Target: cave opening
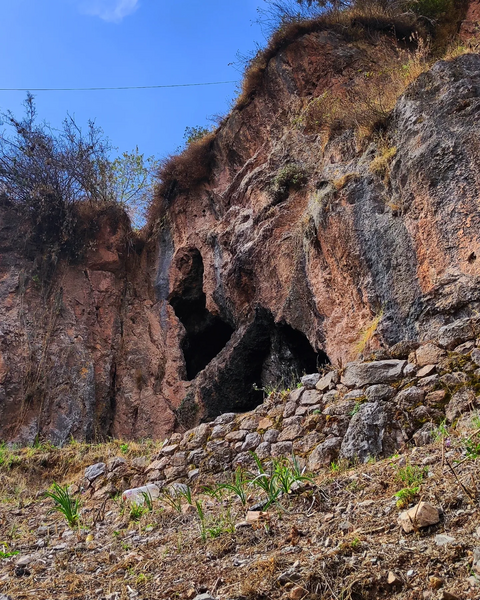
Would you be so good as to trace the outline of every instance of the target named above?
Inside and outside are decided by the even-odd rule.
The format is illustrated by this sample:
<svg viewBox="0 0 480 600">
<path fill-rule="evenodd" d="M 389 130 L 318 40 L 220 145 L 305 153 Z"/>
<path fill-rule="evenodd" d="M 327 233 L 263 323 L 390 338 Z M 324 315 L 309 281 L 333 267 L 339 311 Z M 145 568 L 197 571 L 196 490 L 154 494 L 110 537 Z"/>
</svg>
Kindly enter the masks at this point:
<svg viewBox="0 0 480 600">
<path fill-rule="evenodd" d="M 176 258 L 177 267 L 183 276 L 178 288 L 171 295 L 169 299 L 177 317 L 182 323 L 186 332 L 181 344 L 186 366 L 186 376 L 188 380 L 194 379 L 228 343 L 234 331 L 233 327 L 219 316 L 208 311 L 206 307 L 206 297 L 203 287 L 204 264 L 200 253 L 197 248 L 186 248 Z"/>
<path fill-rule="evenodd" d="M 202 388 L 202 398 L 207 411 L 207 418 L 213 418 L 225 412 L 242 412 L 251 410 L 262 403 L 267 391 L 294 387 L 303 374 L 316 372 L 324 365 L 330 362 L 327 355 L 322 351 L 317 351 L 313 348 L 305 335 L 284 322 L 276 323 L 270 311 L 261 308 L 256 311 L 255 317 L 232 349 L 220 371 Z"/>
</svg>

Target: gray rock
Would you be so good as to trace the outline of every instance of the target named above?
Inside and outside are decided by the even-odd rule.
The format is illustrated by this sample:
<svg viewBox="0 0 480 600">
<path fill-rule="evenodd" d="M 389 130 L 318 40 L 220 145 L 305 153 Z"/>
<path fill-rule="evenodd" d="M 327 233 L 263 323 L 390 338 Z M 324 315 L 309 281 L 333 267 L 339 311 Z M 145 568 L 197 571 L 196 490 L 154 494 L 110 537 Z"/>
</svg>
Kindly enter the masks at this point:
<svg viewBox="0 0 480 600">
<path fill-rule="evenodd" d="M 389 400 L 395 396 L 396 391 L 393 387 L 383 384 L 378 384 L 370 386 L 366 389 L 364 394 L 370 402 L 383 401 Z"/>
<path fill-rule="evenodd" d="M 476 348 L 472 351 L 471 356 L 471 360 L 476 364 L 474 365 L 480 366 L 480 349 Z"/>
<path fill-rule="evenodd" d="M 454 394 L 445 409 L 445 414 L 447 419 L 450 423 L 459 417 L 462 413 L 473 410 L 477 405 L 477 400 L 472 389 L 463 389 Z"/>
<path fill-rule="evenodd" d="M 292 402 L 296 404 L 297 404 L 302 395 L 306 388 L 302 387 L 301 388 L 297 388 L 295 389 L 291 392 L 290 393 L 288 397 L 288 402 Z"/>
<path fill-rule="evenodd" d="M 278 440 L 278 442 L 292 441 L 301 436 L 304 432 L 303 428 L 297 424 L 293 424 L 283 429 L 280 433 Z"/>
<path fill-rule="evenodd" d="M 433 424 L 429 422 L 424 424 L 421 429 L 418 430 L 413 436 L 413 440 L 416 446 L 419 447 L 425 446 L 433 441 L 433 435 L 435 428 Z"/>
<path fill-rule="evenodd" d="M 415 386 L 406 389 L 399 392 L 395 398 L 395 402 L 400 409 L 404 410 L 409 410 L 423 404 L 425 397 L 425 391 Z"/>
<path fill-rule="evenodd" d="M 313 448 L 319 444 L 321 437 L 319 433 L 314 431 L 296 440 L 293 447 L 294 453 L 300 453 L 304 454 L 310 452 Z"/>
<path fill-rule="evenodd" d="M 366 393 L 364 390 L 360 389 L 356 389 L 349 392 L 344 395 L 344 400 L 354 400 L 363 399 L 366 397 Z"/>
<path fill-rule="evenodd" d="M 205 593 L 194 596 L 196 597 L 192 600 L 217 600 L 217 599 L 208 593 Z"/>
<path fill-rule="evenodd" d="M 328 406 L 321 412 L 327 416 L 342 416 L 351 415 L 355 408 L 358 403 L 354 400 L 346 400 L 348 401 L 339 402 Z"/>
<path fill-rule="evenodd" d="M 85 468 L 85 477 L 88 481 L 92 482 L 93 481 L 102 475 L 104 475 L 106 471 L 106 463 L 100 462 Z"/>
<path fill-rule="evenodd" d="M 318 391 L 314 389 L 310 389 L 305 391 L 302 396 L 299 403 L 303 406 L 307 406 L 319 404 L 322 400 L 322 394 Z"/>
<path fill-rule="evenodd" d="M 214 421 L 214 425 L 226 425 L 233 422 L 235 420 L 236 414 L 234 413 L 225 413 L 223 414 L 218 416 Z"/>
<path fill-rule="evenodd" d="M 406 364 L 406 360 L 384 360 L 382 361 L 376 361 L 368 363 L 353 362 L 347 364 L 340 382 L 349 387 L 362 387 L 367 385 L 391 383 L 396 381 L 402 377 L 403 369 Z"/>
<path fill-rule="evenodd" d="M 416 361 L 418 366 L 422 367 L 427 365 L 436 364 L 446 355 L 445 351 L 444 351 L 437 346 L 431 343 L 427 343 L 419 347 L 416 351 Z"/>
<path fill-rule="evenodd" d="M 106 464 L 107 465 L 107 469 L 110 473 L 111 472 L 120 467 L 126 464 L 126 460 L 122 457 L 116 457 L 109 459 Z"/>
<path fill-rule="evenodd" d="M 271 455 L 271 444 L 268 442 L 263 441 L 265 442 L 260 443 L 256 449 L 256 453 L 258 457 L 262 460 L 264 460 L 270 457 Z"/>
<path fill-rule="evenodd" d="M 407 377 L 414 377 L 417 371 L 417 366 L 413 363 L 408 362 L 404 369 L 404 376 Z"/>
<path fill-rule="evenodd" d="M 285 404 L 285 407 L 283 413 L 283 417 L 286 418 L 290 417 L 295 414 L 297 406 L 297 402 L 290 401 Z"/>
<path fill-rule="evenodd" d="M 316 385 L 316 389 L 322 392 L 326 391 L 333 388 L 339 381 L 339 376 L 337 371 L 333 370 L 334 371 L 329 371 L 326 375 L 319 379 Z"/>
<path fill-rule="evenodd" d="M 390 356 L 394 359 L 407 359 L 410 353 L 414 351 L 419 347 L 419 343 L 415 341 L 411 340 L 402 340 L 393 346 L 389 348 L 389 352 Z"/>
<path fill-rule="evenodd" d="M 340 395 L 338 391 L 334 390 L 330 390 L 323 395 L 322 402 L 325 406 L 326 405 L 333 403 L 338 399 Z"/>
<path fill-rule="evenodd" d="M 352 417 L 346 433 L 341 445 L 340 456 L 349 460 L 357 459 L 361 462 L 366 462 L 369 458 L 381 455 L 384 450 L 384 440 L 386 433 L 386 429 L 391 423 L 391 415 L 384 404 L 378 402 L 362 404 L 357 413 Z"/>
<path fill-rule="evenodd" d="M 338 458 L 339 453 L 342 441 L 341 437 L 333 437 L 326 440 L 314 449 L 310 455 L 308 462 L 308 469 L 311 471 L 317 471 L 323 467 L 327 467 Z"/>
<path fill-rule="evenodd" d="M 262 440 L 261 441 L 261 436 L 257 433 L 249 433 L 246 437 L 241 449 L 243 453 L 244 452 L 251 450 L 255 450 Z"/>
<path fill-rule="evenodd" d="M 271 453 L 272 457 L 287 457 L 292 455 L 293 445 L 291 441 L 286 441 L 284 442 L 279 442 L 271 446 Z"/>
<path fill-rule="evenodd" d="M 263 438 L 264 442 L 267 442 L 271 444 L 276 443 L 280 434 L 279 430 L 274 429 L 270 429 L 264 432 Z"/>
<path fill-rule="evenodd" d="M 425 366 L 420 368 L 416 374 L 416 376 L 420 378 L 427 377 L 435 373 L 436 369 L 436 365 L 427 365 Z"/>
<path fill-rule="evenodd" d="M 201 471 L 198 468 L 188 471 L 187 476 L 189 480 L 190 481 L 194 481 L 199 478 L 198 477 L 200 472 Z"/>
<path fill-rule="evenodd" d="M 309 374 L 302 377 L 301 380 L 302 385 L 308 390 L 314 389 L 320 378 L 320 374 L 318 373 L 312 373 L 314 374 Z"/>
<path fill-rule="evenodd" d="M 475 332 L 470 319 L 461 319 L 439 328 L 437 336 L 439 345 L 444 348 L 450 350 L 454 348 L 458 345 L 464 342 L 475 338 Z"/>
<path fill-rule="evenodd" d="M 455 538 L 451 536 L 444 534 L 437 534 L 434 539 L 436 544 L 436 545 L 441 547 L 446 545 L 455 543 Z"/>
</svg>

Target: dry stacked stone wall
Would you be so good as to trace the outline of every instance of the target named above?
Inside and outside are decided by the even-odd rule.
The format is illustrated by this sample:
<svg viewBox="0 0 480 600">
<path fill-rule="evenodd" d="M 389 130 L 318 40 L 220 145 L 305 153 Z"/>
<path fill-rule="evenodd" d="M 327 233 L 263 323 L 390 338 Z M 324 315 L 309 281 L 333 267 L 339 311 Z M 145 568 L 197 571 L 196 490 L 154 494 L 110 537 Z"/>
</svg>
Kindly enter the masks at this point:
<svg viewBox="0 0 480 600">
<path fill-rule="evenodd" d="M 209 423 L 204 423 L 184 433 L 175 433 L 168 438 L 153 462 L 138 457 L 129 466 L 124 459 L 117 458 L 97 469 L 95 477 L 88 484 L 99 497 L 118 491 L 118 482 L 127 483 L 122 476 L 133 471 L 137 474 L 127 482 L 132 485 L 155 483 L 161 486 L 171 482 L 193 482 L 201 475 L 233 470 L 238 466 L 249 467 L 253 461 L 250 451 L 255 451 L 261 459 L 295 456 L 309 471 L 316 472 L 339 460 L 366 462 L 371 457 L 388 456 L 408 444 L 420 446 L 430 442 L 441 421 L 461 427 L 464 420 L 470 422 L 475 415 L 480 402 L 480 318 L 458 320 L 439 329 L 437 340 L 420 343 L 406 340 L 374 356 L 374 360 L 348 363 L 344 368 L 304 376 L 299 388 L 286 392 L 274 392 L 256 409 L 245 414 L 225 413 Z"/>
</svg>

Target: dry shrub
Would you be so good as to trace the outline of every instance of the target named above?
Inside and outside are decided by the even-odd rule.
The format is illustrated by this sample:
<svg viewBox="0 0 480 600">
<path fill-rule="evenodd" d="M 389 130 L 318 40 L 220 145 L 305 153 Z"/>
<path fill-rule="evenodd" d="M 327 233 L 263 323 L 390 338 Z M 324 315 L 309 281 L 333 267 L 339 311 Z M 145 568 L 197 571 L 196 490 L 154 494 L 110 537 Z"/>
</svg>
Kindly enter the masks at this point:
<svg viewBox="0 0 480 600">
<path fill-rule="evenodd" d="M 385 184 L 388 184 L 390 177 L 390 165 L 397 152 L 397 148 L 390 146 L 384 142 L 380 144 L 379 153 L 372 162 L 369 167 L 370 172 L 382 178 Z"/>
</svg>

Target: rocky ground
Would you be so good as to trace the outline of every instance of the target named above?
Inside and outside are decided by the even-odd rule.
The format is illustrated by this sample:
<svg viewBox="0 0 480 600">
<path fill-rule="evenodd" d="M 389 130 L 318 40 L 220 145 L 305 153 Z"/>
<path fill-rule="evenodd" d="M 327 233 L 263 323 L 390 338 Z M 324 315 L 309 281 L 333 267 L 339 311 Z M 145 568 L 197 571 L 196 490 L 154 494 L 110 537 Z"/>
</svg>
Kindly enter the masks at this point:
<svg viewBox="0 0 480 600">
<path fill-rule="evenodd" d="M 297 489 L 261 513 L 258 506 L 265 498 L 253 484 L 245 484 L 246 508 L 232 492 L 218 500 L 202 491 L 204 485 L 231 480 L 230 473 L 198 479 L 192 486 L 192 507 L 184 497 L 177 510 L 161 496 L 141 510 L 118 497 L 96 500 L 84 486 L 84 467 L 98 460 L 126 459 L 133 465 L 141 462 L 136 456 L 156 456 L 158 445 L 110 443 L 102 446 L 72 445 L 63 449 L 43 448 L 14 451 L 2 450 L 0 525 L 0 540 L 3 545 L 0 563 L 0 598 L 16 600 L 30 598 L 134 599 L 249 599 L 286 598 L 297 599 L 430 598 L 435 599 L 476 598 L 480 597 L 480 531 L 478 469 L 480 434 L 476 412 L 456 428 L 442 425 L 435 430 L 433 443 L 384 459 L 350 468 L 340 461 L 314 474 L 313 481 L 292 486 Z M 42 495 L 53 479 L 72 484 L 81 502 L 79 527 L 71 529 L 61 514 L 51 512 L 54 502 Z M 413 513 L 413 531 L 406 533 L 398 520 L 400 512 L 423 501 L 439 510 L 436 523 L 422 528 L 418 510 Z M 204 513 L 203 522 L 195 505 L 198 500 Z"/>
</svg>

